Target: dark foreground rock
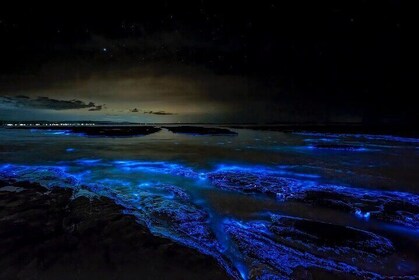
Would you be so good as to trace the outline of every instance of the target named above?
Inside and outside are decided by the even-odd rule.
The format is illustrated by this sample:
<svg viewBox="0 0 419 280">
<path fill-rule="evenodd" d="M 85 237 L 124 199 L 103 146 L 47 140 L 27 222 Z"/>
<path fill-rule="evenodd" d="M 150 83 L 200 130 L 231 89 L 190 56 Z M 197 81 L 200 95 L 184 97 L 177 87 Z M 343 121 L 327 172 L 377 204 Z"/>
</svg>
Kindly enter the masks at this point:
<svg viewBox="0 0 419 280">
<path fill-rule="evenodd" d="M 242 261 L 248 269 L 248 279 L 370 279 L 378 276 L 378 275 L 360 270 L 356 267 L 327 258 L 318 257 L 309 252 L 300 250 L 287 246 L 275 241 L 275 237 L 265 224 L 258 222 L 240 222 L 228 220 L 223 223 L 227 234 L 236 245 L 237 249 L 242 256 Z"/>
<path fill-rule="evenodd" d="M 177 244 L 170 240 L 152 235 L 147 228 L 137 223 L 134 217 L 122 213 L 122 208 L 106 198 L 100 197 L 91 200 L 85 197 L 74 198 L 72 190 L 59 188 L 47 189 L 39 185 L 25 182 L 0 181 L 0 279 L 225 279 L 229 278 L 213 258 L 201 254 L 194 250 Z"/>
<path fill-rule="evenodd" d="M 381 279 L 392 276 L 417 274 L 415 257 L 406 256 L 400 249 L 401 241 L 368 228 L 364 230 L 349 226 L 326 223 L 319 220 L 265 213 L 256 220 L 241 220 L 234 216 L 212 219 L 214 213 L 194 199 L 189 189 L 172 184 L 153 182 L 144 182 L 140 184 L 127 184 L 122 180 L 101 180 L 90 182 L 69 173 L 65 167 L 9 165 L 0 166 L 0 224 L 0 269 L 0 279 L 27 279 L 34 275 L 36 279 L 63 279 L 59 274 L 72 275 L 71 279 L 97 278 L 112 279 L 218 279 L 229 275 L 234 279 Z M 366 190 L 284 177 L 273 169 L 235 167 L 221 167 L 205 176 L 215 187 L 232 191 L 270 195 L 281 200 L 291 200 L 351 212 L 363 218 L 373 218 L 417 229 L 419 197 L 413 194 Z M 163 164 L 153 165 L 134 162 L 117 162 L 127 168 L 169 168 Z M 74 270 L 78 273 L 75 278 L 70 272 Z M 405 279 L 418 279 L 416 275 Z M 184 246 L 173 244 L 169 239 Z M 175 173 L 184 176 L 185 172 Z M 408 248 L 414 253 L 415 248 Z"/>
<path fill-rule="evenodd" d="M 90 185 L 90 190 L 95 193 L 106 193 L 106 196 L 124 206 L 124 213 L 132 215 L 138 218 L 138 222 L 145 224 L 150 231 L 156 235 L 163 236 L 175 241 L 188 247 L 195 248 L 200 252 L 206 255 L 211 256 L 223 267 L 232 278 L 238 279 L 239 275 L 237 269 L 228 257 L 223 254 L 223 246 L 220 242 L 219 238 L 215 235 L 211 226 L 209 214 L 203 209 L 191 201 L 189 196 L 185 191 L 178 187 L 173 185 L 150 184 L 135 190 L 128 190 L 123 187 L 107 186 L 101 185 Z"/>
<path fill-rule="evenodd" d="M 344 262 L 348 264 L 366 269 L 376 265 L 382 261 L 384 257 L 390 255 L 394 250 L 392 243 L 387 239 L 373 233 L 347 226 L 325 223 L 313 220 L 279 215 L 271 215 L 272 222 L 269 226 L 269 229 L 273 234 L 276 241 L 291 248 L 306 252 L 309 252 L 319 258 L 331 259 L 338 262 Z"/>
<path fill-rule="evenodd" d="M 372 190 L 318 183 L 313 181 L 296 179 L 285 177 L 275 171 L 258 169 L 254 170 L 243 168 L 237 168 L 232 170 L 219 170 L 208 174 L 208 178 L 213 185 L 224 190 L 235 191 L 248 194 L 264 194 L 283 201 L 289 200 L 301 202 L 351 213 L 363 219 L 368 219 L 370 218 L 405 226 L 413 229 L 417 229 L 419 225 L 419 196 L 412 193 Z"/>
<path fill-rule="evenodd" d="M 211 127 L 188 126 L 166 126 L 168 127 L 163 127 L 174 133 L 194 134 L 195 135 L 237 135 L 237 133 L 228 129 L 223 128 Z"/>
<path fill-rule="evenodd" d="M 116 137 L 121 137 L 138 136 L 151 134 L 160 131 L 161 129 L 157 127 L 149 126 L 67 126 L 45 127 L 14 127 L 11 129 L 26 129 L 49 130 L 54 130 L 65 131 L 69 133 L 82 134 L 88 136 L 93 136 Z"/>
<path fill-rule="evenodd" d="M 244 221 L 229 219 L 224 220 L 224 228 L 228 236 L 234 243 L 241 257 L 238 261 L 246 267 L 247 278 L 252 279 L 387 279 L 416 279 L 413 271 L 406 273 L 412 275 L 407 277 L 389 276 L 392 272 L 386 271 L 387 265 L 400 264 L 403 260 L 393 255 L 395 248 L 390 240 L 374 233 L 347 226 L 331 224 L 313 220 L 273 214 L 266 220 Z M 378 267 L 381 272 L 376 273 Z"/>
</svg>

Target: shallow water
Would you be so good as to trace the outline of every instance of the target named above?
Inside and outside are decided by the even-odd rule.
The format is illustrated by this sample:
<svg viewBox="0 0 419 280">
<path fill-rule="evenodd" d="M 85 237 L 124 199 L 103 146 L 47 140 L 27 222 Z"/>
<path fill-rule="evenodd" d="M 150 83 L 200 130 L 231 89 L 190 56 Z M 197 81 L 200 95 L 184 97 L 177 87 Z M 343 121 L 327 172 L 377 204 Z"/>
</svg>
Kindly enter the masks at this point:
<svg viewBox="0 0 419 280">
<path fill-rule="evenodd" d="M 141 137 L 119 138 L 100 138 L 80 136 L 57 131 L 40 131 L 0 129 L 0 179 L 34 180 L 46 186 L 70 187 L 78 190 L 78 195 L 104 195 L 127 208 L 126 212 L 134 215 L 154 232 L 196 249 L 217 259 L 230 275 L 237 278 L 268 278 L 273 275 L 288 278 L 295 278 L 301 267 L 313 273 L 318 269 L 340 273 L 349 273 L 355 277 L 401 275 L 418 275 L 419 259 L 415 254 L 419 249 L 419 171 L 419 139 L 388 136 L 266 132 L 240 129 L 237 136 L 199 136 L 174 134 L 164 129 L 157 133 Z M 328 224 L 339 225 L 338 234 L 359 234 L 368 239 L 345 244 L 340 241 L 331 241 L 325 232 L 311 232 L 313 227 L 328 228 Z M 349 145 L 354 148 L 328 148 L 326 144 Z M 388 244 L 391 249 L 382 253 L 378 248 Z M 301 242 L 312 245 L 303 248 Z M 297 229 L 302 222 L 304 230 Z M 273 251 L 266 255 L 267 248 Z"/>
</svg>

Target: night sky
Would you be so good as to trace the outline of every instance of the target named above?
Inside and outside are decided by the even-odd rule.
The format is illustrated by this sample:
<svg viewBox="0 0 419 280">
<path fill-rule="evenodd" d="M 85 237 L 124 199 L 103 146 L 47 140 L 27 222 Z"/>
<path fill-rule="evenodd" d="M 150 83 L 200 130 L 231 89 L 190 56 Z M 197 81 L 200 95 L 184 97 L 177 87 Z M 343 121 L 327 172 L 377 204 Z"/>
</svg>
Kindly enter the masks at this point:
<svg viewBox="0 0 419 280">
<path fill-rule="evenodd" d="M 251 1 L 196 1 L 141 1 L 133 6 L 104 2 L 97 8 L 60 3 L 53 7 L 28 7 L 26 6 L 0 9 L 0 120 L 92 120 L 150 122 L 305 122 L 418 123 L 414 97 L 417 93 L 417 73 L 414 58 L 418 50 L 413 10 L 406 7 L 402 1 Z"/>
</svg>

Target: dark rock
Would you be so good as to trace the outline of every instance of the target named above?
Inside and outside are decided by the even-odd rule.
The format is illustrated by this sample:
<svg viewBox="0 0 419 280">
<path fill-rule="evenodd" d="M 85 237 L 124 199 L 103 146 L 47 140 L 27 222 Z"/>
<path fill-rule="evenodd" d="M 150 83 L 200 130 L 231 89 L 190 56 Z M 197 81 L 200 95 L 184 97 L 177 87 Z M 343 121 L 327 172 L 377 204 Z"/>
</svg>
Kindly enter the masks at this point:
<svg viewBox="0 0 419 280">
<path fill-rule="evenodd" d="M 256 170 L 236 168 L 232 170 L 219 170 L 208 174 L 208 178 L 214 186 L 225 190 L 236 191 L 244 193 L 257 194 L 264 194 L 275 198 L 279 200 L 293 200 L 351 213 L 361 218 L 367 219 L 372 218 L 413 228 L 419 228 L 419 196 L 415 194 L 411 193 L 372 190 L 325 184 L 310 181 L 284 177 L 280 174 L 274 171 L 260 170 Z"/>
<path fill-rule="evenodd" d="M 332 185 L 320 185 L 317 190 L 313 189 L 306 191 L 304 197 L 297 200 L 338 210 L 353 213 L 361 218 L 367 219 L 372 218 L 413 228 L 419 227 L 419 195 L 397 192 L 370 190 L 366 190 L 343 187 L 338 188 Z"/>
<path fill-rule="evenodd" d="M 23 182 L 23 186 L 27 186 L 30 185 L 36 188 L 39 188 L 39 185 L 46 187 L 52 187 L 57 186 L 65 188 L 72 188 L 74 189 L 79 187 L 79 183 L 78 179 L 74 176 L 66 172 L 66 168 L 62 167 L 46 166 L 35 166 L 13 165 L 2 165 L 0 168 L 0 180 L 7 181 L 11 181 L 16 182 L 19 186 L 19 182 Z"/>
<path fill-rule="evenodd" d="M 269 225 L 269 229 L 274 235 L 275 241 L 287 246 L 301 251 L 308 252 L 318 257 L 346 263 L 356 266 L 360 266 L 366 268 L 375 266 L 382 261 L 382 257 L 390 255 L 395 250 L 389 240 L 373 233 L 345 226 L 330 224 L 306 219 L 277 215 L 272 215 L 272 219 L 273 223 Z"/>
<path fill-rule="evenodd" d="M 190 196 L 183 190 L 182 189 L 172 185 L 156 185 L 155 187 L 154 185 L 154 190 L 161 190 L 163 193 L 166 192 L 174 196 L 174 198 L 185 201 L 189 201 L 190 200 Z"/>
<path fill-rule="evenodd" d="M 208 177 L 212 184 L 219 188 L 226 190 L 237 191 L 244 193 L 252 193 L 250 194 L 260 193 L 281 199 L 287 199 L 294 194 L 292 191 L 302 185 L 301 181 L 293 179 L 281 177 L 274 174 L 264 173 L 255 171 L 253 172 L 246 170 L 241 170 L 238 169 L 234 170 L 217 171 L 208 174 Z"/>
<path fill-rule="evenodd" d="M 0 191 L 0 268 L 0 279 L 168 279 L 228 279 L 227 275 L 212 257 L 206 256 L 186 247 L 174 243 L 170 240 L 152 235 L 148 229 L 138 224 L 133 216 L 122 214 L 123 209 L 107 198 L 91 199 L 80 197 L 72 200 L 73 194 L 72 190 L 59 188 L 46 189 L 38 185 L 21 182 L 15 184 L 9 181 L 0 183 L 26 189 L 21 192 L 12 192 Z M 197 217 L 204 218 L 200 213 Z"/>
<path fill-rule="evenodd" d="M 50 188 L 56 186 L 77 190 L 72 197 L 78 197 L 77 201 L 89 200 L 84 196 L 79 197 L 80 193 L 93 197 L 98 196 L 104 196 L 122 206 L 125 213 L 135 216 L 139 223 L 143 224 L 155 234 L 168 238 L 177 242 L 196 249 L 202 253 L 214 257 L 225 269 L 231 275 L 237 275 L 237 271 L 232 266 L 230 262 L 221 252 L 222 250 L 209 224 L 209 218 L 207 213 L 192 203 L 188 194 L 180 188 L 172 185 L 147 184 L 140 188 L 133 189 L 129 186 L 110 184 L 93 183 L 85 185 L 81 185 L 77 178 L 68 173 L 61 167 L 7 165 L 0 168 L 0 179 L 7 180 L 17 180 L 21 182 L 28 180 L 38 182 Z M 89 221 L 77 223 L 77 228 L 83 232 L 97 231 L 101 226 Z M 78 220 L 77 213 L 85 211 L 77 211 L 76 207 L 73 216 L 65 220 L 65 227 L 69 229 L 74 227 L 71 219 Z"/>
<path fill-rule="evenodd" d="M 66 271 L 81 269 L 81 277 L 92 275 L 96 277 L 116 277 L 118 271 L 125 271 L 119 278 L 130 278 L 131 273 L 141 273 L 147 277 L 167 278 L 167 264 L 178 266 L 168 271 L 176 278 L 186 279 L 196 277 L 199 269 L 209 270 L 207 277 L 223 277 L 214 259 L 234 278 L 239 278 L 238 273 L 246 274 L 252 279 L 285 279 L 306 278 L 323 279 L 372 278 L 380 276 L 366 271 L 377 272 L 377 268 L 391 262 L 398 263 L 398 255 L 387 261 L 393 250 L 390 241 L 374 233 L 345 226 L 334 225 L 312 220 L 271 214 L 269 221 L 240 222 L 236 220 L 210 221 L 210 212 L 194 203 L 186 190 L 174 185 L 147 182 L 138 186 L 115 180 L 108 184 L 106 180 L 82 184 L 80 180 L 61 167 L 6 165 L 0 168 L 0 251 L 0 257 L 0 266 L 8 268 L 0 276 L 24 275 L 18 277 L 25 278 L 32 274 L 39 278 L 54 278 L 42 272 Z M 353 188 L 285 177 L 273 169 L 231 167 L 222 167 L 207 174 L 208 181 L 218 188 L 246 193 L 259 193 L 275 197 L 282 200 L 291 200 L 354 213 L 364 218 L 369 217 L 413 227 L 417 226 L 419 198 L 413 194 Z M 182 271 L 188 265 L 170 258 L 178 258 L 180 254 L 185 254 L 184 261 L 191 263 L 201 259 L 185 276 Z M 172 243 L 173 241 L 212 257 L 203 257 L 197 252 Z M 137 168 L 137 162 L 123 162 L 132 168 Z M 83 255 L 93 260 L 91 267 L 83 259 Z M 208 268 L 203 267 L 206 260 L 210 260 Z M 35 182 L 48 186 L 48 191 Z M 166 168 L 160 165 L 147 168 Z M 24 189 L 16 193 L 12 188 Z M 58 185 L 65 188 L 53 188 Z"/>
<path fill-rule="evenodd" d="M 172 185 L 160 185 L 156 184 L 152 188 L 144 187 L 133 196 L 127 195 L 121 195 L 114 187 L 98 186 L 106 195 L 125 207 L 124 213 L 137 217 L 138 221 L 146 225 L 154 234 L 166 237 L 185 245 L 196 249 L 202 253 L 214 257 L 224 268 L 230 275 L 236 278 L 238 277 L 237 272 L 228 258 L 222 254 L 222 247 L 219 243 L 209 223 L 209 217 L 207 213 L 192 203 L 189 199 L 189 195 L 180 188 Z M 93 192 L 99 192 L 98 190 L 92 189 Z"/>
<path fill-rule="evenodd" d="M 266 224 L 259 222 L 250 222 L 244 223 L 235 221 L 227 220 L 224 224 L 226 232 L 233 242 L 242 256 L 242 260 L 249 269 L 247 272 L 249 279 L 294 279 L 298 278 L 311 279 L 363 279 L 379 276 L 373 273 L 365 272 L 353 266 L 343 263 L 315 256 L 309 252 L 301 251 L 284 245 L 276 241 L 274 236 L 269 230 Z M 318 278 L 319 275 L 323 275 L 323 278 Z"/>
<path fill-rule="evenodd" d="M 165 126 L 167 127 L 163 127 L 174 133 L 192 134 L 195 135 L 236 135 L 239 134 L 228 129 L 223 128 L 211 127 L 188 126 L 187 126 Z"/>
</svg>

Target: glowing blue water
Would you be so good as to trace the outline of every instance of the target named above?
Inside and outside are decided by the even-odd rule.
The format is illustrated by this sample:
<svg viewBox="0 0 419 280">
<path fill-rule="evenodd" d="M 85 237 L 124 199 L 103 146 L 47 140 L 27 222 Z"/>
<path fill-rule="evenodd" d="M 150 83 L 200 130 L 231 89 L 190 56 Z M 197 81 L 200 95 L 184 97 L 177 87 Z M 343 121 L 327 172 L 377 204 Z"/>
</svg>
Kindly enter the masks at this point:
<svg viewBox="0 0 419 280">
<path fill-rule="evenodd" d="M 155 234 L 164 236 L 214 257 L 232 277 L 245 279 L 251 277 L 263 279 L 273 277 L 292 278 L 299 265 L 306 269 L 317 268 L 339 273 L 347 273 L 363 277 L 383 275 L 412 275 L 418 273 L 417 259 L 411 254 L 419 240 L 419 174 L 418 139 L 385 136 L 318 134 L 291 134 L 260 132 L 241 130 L 238 137 L 178 135 L 165 131 L 143 137 L 114 139 L 104 138 L 92 138 L 66 133 L 53 133 L 45 131 L 3 130 L 0 134 L 0 179 L 37 182 L 47 187 L 67 187 L 75 190 L 75 196 L 106 196 L 123 206 L 127 214 L 133 215 Z M 299 234 L 304 239 L 314 234 L 294 227 L 294 223 L 314 224 L 322 226 L 330 224 L 339 226 L 339 232 L 354 232 L 366 239 L 343 245 L 314 243 L 301 252 Z M 354 145 L 355 149 L 313 148 L 318 144 Z M 319 253 L 333 247 L 336 257 L 327 257 Z M 279 224 L 278 214 L 289 216 L 292 222 Z M 356 253 L 344 246 L 358 246 Z M 387 247 L 386 257 L 378 248 Z M 290 231 L 295 232 L 286 238 Z"/>
</svg>

